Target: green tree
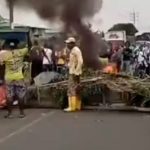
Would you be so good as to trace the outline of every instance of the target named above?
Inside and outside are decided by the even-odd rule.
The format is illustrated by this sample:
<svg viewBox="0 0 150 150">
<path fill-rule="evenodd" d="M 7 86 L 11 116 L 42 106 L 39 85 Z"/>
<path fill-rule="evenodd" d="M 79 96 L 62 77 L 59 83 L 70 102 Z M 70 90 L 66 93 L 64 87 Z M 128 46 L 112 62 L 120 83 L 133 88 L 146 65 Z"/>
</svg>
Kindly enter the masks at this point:
<svg viewBox="0 0 150 150">
<path fill-rule="evenodd" d="M 108 30 L 109 31 L 126 31 L 126 34 L 129 36 L 134 36 L 138 31 L 136 27 L 131 23 L 126 23 L 128 24 L 122 23 L 118 23 L 120 24 L 115 24 L 113 27 Z"/>
</svg>

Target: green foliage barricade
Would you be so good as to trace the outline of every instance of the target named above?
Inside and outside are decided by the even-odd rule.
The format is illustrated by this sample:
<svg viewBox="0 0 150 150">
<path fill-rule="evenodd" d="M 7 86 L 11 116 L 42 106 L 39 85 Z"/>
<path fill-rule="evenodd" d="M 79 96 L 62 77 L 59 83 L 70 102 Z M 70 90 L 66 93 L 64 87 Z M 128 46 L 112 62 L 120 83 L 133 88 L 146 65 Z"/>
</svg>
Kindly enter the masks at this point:
<svg viewBox="0 0 150 150">
<path fill-rule="evenodd" d="M 116 75 L 105 74 L 100 72 L 95 72 L 91 70 L 84 70 L 83 77 L 82 75 L 81 89 L 81 93 L 84 106 L 85 105 L 97 105 L 104 102 L 109 99 L 112 103 L 115 99 L 119 99 L 120 102 L 123 102 L 128 105 L 141 106 L 147 106 L 150 102 L 150 79 L 148 78 L 144 79 L 144 80 L 123 75 L 120 74 Z M 35 103 L 35 106 L 45 106 L 53 108 L 63 108 L 67 105 L 66 100 L 67 102 L 67 82 L 69 81 L 62 81 L 64 82 L 53 83 L 39 87 L 30 87 L 28 91 L 28 100 L 27 102 L 29 105 Z M 115 92 L 115 96 L 113 95 Z"/>
<path fill-rule="evenodd" d="M 67 100 L 67 82 L 69 81 L 62 81 L 64 82 L 54 83 L 53 83 L 45 85 L 38 87 L 30 87 L 28 88 L 27 101 L 27 105 L 30 106 L 34 105 L 35 107 L 39 106 L 55 108 L 63 108 L 68 104 L 64 104 Z M 81 85 L 81 91 L 82 99 L 83 99 L 85 104 L 88 104 L 88 101 L 90 97 L 97 96 L 101 96 L 102 92 L 101 91 L 101 86 L 98 84 L 94 82 L 97 80 L 90 79 L 89 78 L 87 82 L 87 80 L 83 80 L 82 84 Z"/>
</svg>

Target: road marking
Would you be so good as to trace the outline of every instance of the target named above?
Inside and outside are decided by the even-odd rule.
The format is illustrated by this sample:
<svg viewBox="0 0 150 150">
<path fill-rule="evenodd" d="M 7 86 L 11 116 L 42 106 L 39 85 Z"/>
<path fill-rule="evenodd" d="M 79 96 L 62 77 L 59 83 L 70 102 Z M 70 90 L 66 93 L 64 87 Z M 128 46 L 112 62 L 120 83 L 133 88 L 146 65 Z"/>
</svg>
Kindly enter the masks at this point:
<svg viewBox="0 0 150 150">
<path fill-rule="evenodd" d="M 5 142 L 15 136 L 22 133 L 28 129 L 32 127 L 43 120 L 44 119 L 53 115 L 55 112 L 50 112 L 50 113 L 43 115 L 42 113 L 41 117 L 35 120 L 23 127 L 17 130 L 6 136 L 2 138 L 0 138 L 0 144 L 4 143 Z"/>
</svg>

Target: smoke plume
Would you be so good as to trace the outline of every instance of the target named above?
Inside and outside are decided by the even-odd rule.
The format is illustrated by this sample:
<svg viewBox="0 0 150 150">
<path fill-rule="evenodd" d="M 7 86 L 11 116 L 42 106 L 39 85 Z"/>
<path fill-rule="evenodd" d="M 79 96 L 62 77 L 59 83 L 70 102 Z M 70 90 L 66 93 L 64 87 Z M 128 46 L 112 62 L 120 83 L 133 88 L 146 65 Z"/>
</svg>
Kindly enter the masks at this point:
<svg viewBox="0 0 150 150">
<path fill-rule="evenodd" d="M 94 35 L 86 25 L 85 25 L 83 20 L 86 18 L 90 18 L 94 16 L 101 9 L 103 0 L 13 0 L 15 5 L 23 8 L 26 7 L 30 7 L 36 11 L 40 17 L 47 20 L 52 21 L 56 19 L 60 19 L 64 23 L 65 27 L 65 30 L 69 30 L 72 29 L 80 36 L 81 40 L 81 47 L 84 59 L 85 64 L 90 67 L 96 69 L 100 68 L 100 64 L 98 59 L 99 57 L 99 52 L 102 52 L 102 47 L 104 47 L 104 43 L 99 39 L 100 41 L 97 40 Z M 9 0 L 6 1 L 9 3 Z M 98 42 L 99 43 L 101 44 L 99 46 Z"/>
</svg>

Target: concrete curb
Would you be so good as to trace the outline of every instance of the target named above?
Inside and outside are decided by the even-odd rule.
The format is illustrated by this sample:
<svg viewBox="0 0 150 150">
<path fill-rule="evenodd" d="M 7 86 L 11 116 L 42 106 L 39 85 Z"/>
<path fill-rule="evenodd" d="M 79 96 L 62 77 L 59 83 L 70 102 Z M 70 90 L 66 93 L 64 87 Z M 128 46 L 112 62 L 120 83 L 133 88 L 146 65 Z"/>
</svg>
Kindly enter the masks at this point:
<svg viewBox="0 0 150 150">
<path fill-rule="evenodd" d="M 109 107 L 99 106 L 87 106 L 83 108 L 83 110 L 87 110 L 100 111 L 119 111 L 122 112 L 120 111 L 125 112 L 133 112 L 146 113 L 150 113 L 150 108 L 135 107 L 133 106 L 126 106 L 122 104 L 121 105 L 117 105 L 113 104 L 113 105 Z"/>
<path fill-rule="evenodd" d="M 126 112 L 133 112 L 146 113 L 150 113 L 150 108 L 146 108 L 131 106 L 126 106 L 125 104 L 121 103 L 116 103 L 114 104 L 110 105 L 112 106 L 107 106 L 107 107 L 103 105 L 99 106 L 83 106 L 82 110 L 87 111 L 111 111 Z M 41 105 L 37 104 L 39 105 L 27 105 L 26 108 L 30 108 L 45 109 L 64 109 L 62 108 L 61 108 L 57 106 L 57 107 L 45 105 Z"/>
</svg>

